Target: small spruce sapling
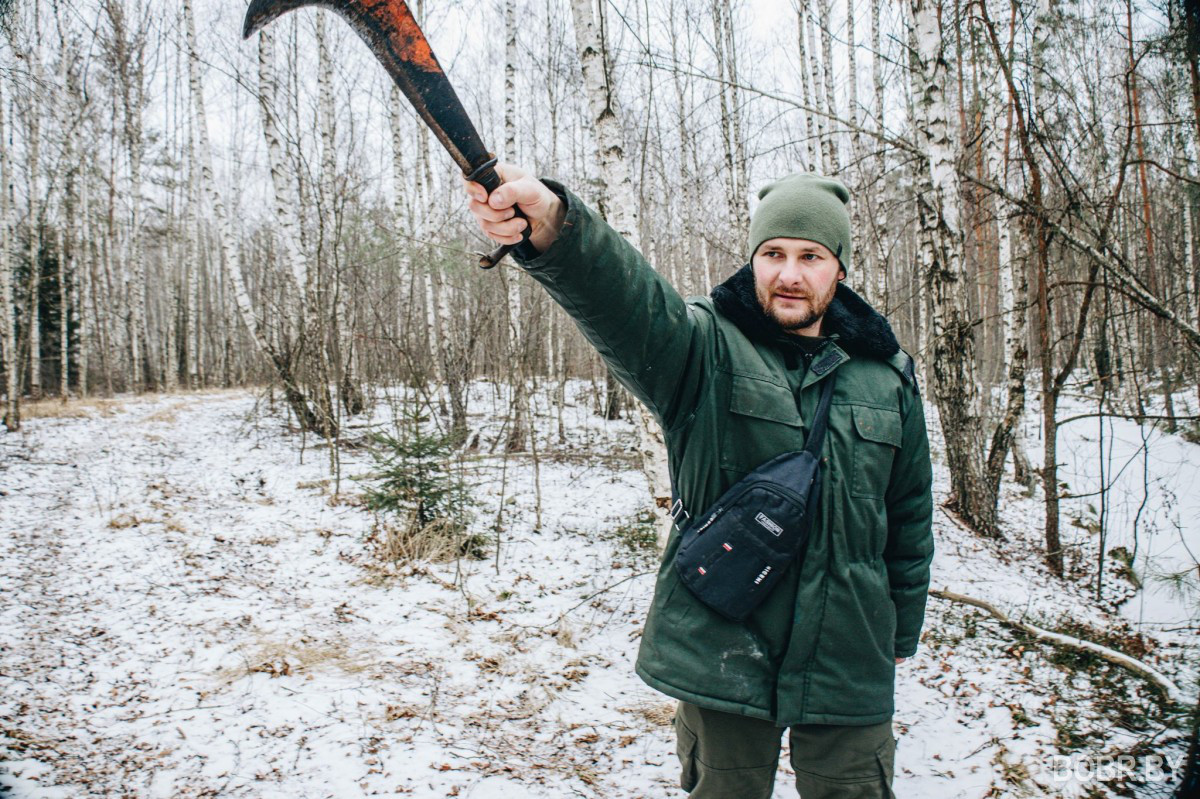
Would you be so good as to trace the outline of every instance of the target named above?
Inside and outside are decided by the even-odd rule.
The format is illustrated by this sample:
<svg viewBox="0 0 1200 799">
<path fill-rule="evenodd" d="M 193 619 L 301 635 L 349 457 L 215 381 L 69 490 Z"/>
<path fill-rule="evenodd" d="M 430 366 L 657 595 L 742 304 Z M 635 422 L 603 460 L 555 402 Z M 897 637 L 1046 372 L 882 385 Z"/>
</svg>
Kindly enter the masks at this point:
<svg viewBox="0 0 1200 799">
<path fill-rule="evenodd" d="M 431 430 L 423 422 L 427 420 L 418 410 L 405 413 L 395 436 L 377 432 L 371 436 L 371 452 L 376 466 L 364 494 L 365 505 L 371 510 L 393 520 L 377 526 L 376 539 L 386 560 L 417 559 L 444 560 L 460 556 L 483 557 L 483 536 L 469 534 L 468 528 L 473 517 L 471 496 L 468 487 L 454 461 L 460 443 L 458 437 Z"/>
</svg>

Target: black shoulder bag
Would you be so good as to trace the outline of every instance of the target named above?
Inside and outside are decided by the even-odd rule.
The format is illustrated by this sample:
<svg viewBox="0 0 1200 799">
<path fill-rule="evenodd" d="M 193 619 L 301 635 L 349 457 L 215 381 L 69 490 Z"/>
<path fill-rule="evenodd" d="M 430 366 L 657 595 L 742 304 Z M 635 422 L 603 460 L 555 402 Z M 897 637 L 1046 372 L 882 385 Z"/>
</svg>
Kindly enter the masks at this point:
<svg viewBox="0 0 1200 799">
<path fill-rule="evenodd" d="M 825 437 L 836 372 L 825 379 L 813 422 L 804 450 L 785 453 L 767 461 L 729 488 L 706 512 L 690 519 L 690 523 L 682 530 L 682 539 L 674 561 L 681 580 L 697 598 L 722 616 L 734 621 L 743 621 L 773 589 L 793 561 L 799 560 L 808 540 L 820 494 L 820 454 Z M 683 506 L 678 499 L 673 510 L 679 516 Z"/>
</svg>

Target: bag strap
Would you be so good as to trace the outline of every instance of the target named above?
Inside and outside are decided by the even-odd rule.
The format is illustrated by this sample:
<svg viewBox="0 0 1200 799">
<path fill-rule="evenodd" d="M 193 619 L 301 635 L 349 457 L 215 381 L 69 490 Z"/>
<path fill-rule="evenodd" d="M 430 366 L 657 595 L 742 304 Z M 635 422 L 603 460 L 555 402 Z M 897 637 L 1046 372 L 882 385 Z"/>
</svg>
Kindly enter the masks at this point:
<svg viewBox="0 0 1200 799">
<path fill-rule="evenodd" d="M 812 425 L 806 441 L 805 450 L 819 459 L 827 430 L 831 399 L 837 375 L 836 371 L 825 379 Z M 800 413 L 800 398 L 798 393 L 796 397 L 797 409 Z"/>
<path fill-rule="evenodd" d="M 836 371 L 824 380 L 816 411 L 804 450 L 809 452 L 819 460 L 828 426 L 828 420 L 833 390 L 837 375 Z M 676 490 L 672 479 L 672 502 L 669 513 L 676 528 L 681 529 L 692 518 Z M 798 413 L 803 420 L 798 393 L 795 398 Z"/>
</svg>

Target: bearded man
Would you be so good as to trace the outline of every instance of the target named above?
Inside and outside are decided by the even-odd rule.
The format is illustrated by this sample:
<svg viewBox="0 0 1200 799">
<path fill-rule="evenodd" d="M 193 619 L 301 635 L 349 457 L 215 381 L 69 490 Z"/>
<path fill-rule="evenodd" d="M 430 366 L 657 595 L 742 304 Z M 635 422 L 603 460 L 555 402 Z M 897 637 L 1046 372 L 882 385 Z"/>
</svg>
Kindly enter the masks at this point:
<svg viewBox="0 0 1200 799">
<path fill-rule="evenodd" d="M 480 185 L 468 182 L 469 207 L 487 234 L 501 244 L 519 244 L 527 223 L 512 211 L 516 204 L 528 219 L 529 239 L 513 250 L 519 263 L 566 310 L 622 383 L 649 408 L 663 428 L 675 493 L 692 513 L 701 512 L 757 466 L 783 453 L 801 450 L 811 427 L 823 382 L 836 376 L 821 459 L 820 498 L 804 553 L 745 621 L 731 621 L 696 598 L 672 566 L 682 537 L 677 527 L 668 540 L 642 638 L 635 671 L 648 685 L 678 700 L 675 719 L 682 788 L 697 799 L 770 799 L 786 727 L 798 790 L 804 799 L 891 798 L 895 745 L 892 726 L 896 666 L 915 653 L 923 620 L 933 547 L 930 457 L 925 422 L 912 359 L 901 350 L 887 321 L 842 283 L 852 262 L 848 189 L 836 180 L 809 174 L 795 174 L 763 188 L 749 228 L 748 263 L 706 297 L 684 300 L 635 249 L 563 186 L 502 165 L 504 184 L 489 196 Z"/>
</svg>

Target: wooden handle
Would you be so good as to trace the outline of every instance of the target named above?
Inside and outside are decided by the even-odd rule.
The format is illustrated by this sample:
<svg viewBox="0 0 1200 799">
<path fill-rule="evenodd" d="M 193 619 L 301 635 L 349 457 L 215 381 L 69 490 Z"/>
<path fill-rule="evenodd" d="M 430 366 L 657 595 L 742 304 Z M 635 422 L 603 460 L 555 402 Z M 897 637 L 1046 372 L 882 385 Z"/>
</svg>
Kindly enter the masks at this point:
<svg viewBox="0 0 1200 799">
<path fill-rule="evenodd" d="M 489 195 L 502 185 L 503 181 L 495 169 L 497 159 L 493 157 L 466 176 L 466 180 L 478 183 L 483 186 Z M 484 269 L 490 269 L 496 266 L 516 245 L 501 245 L 490 253 L 479 253 L 478 265 Z M 532 226 L 528 219 L 518 206 L 514 205 L 515 218 L 525 219 L 527 223 L 525 228 L 522 232 L 522 243 L 527 242 L 530 236 Z"/>
</svg>

